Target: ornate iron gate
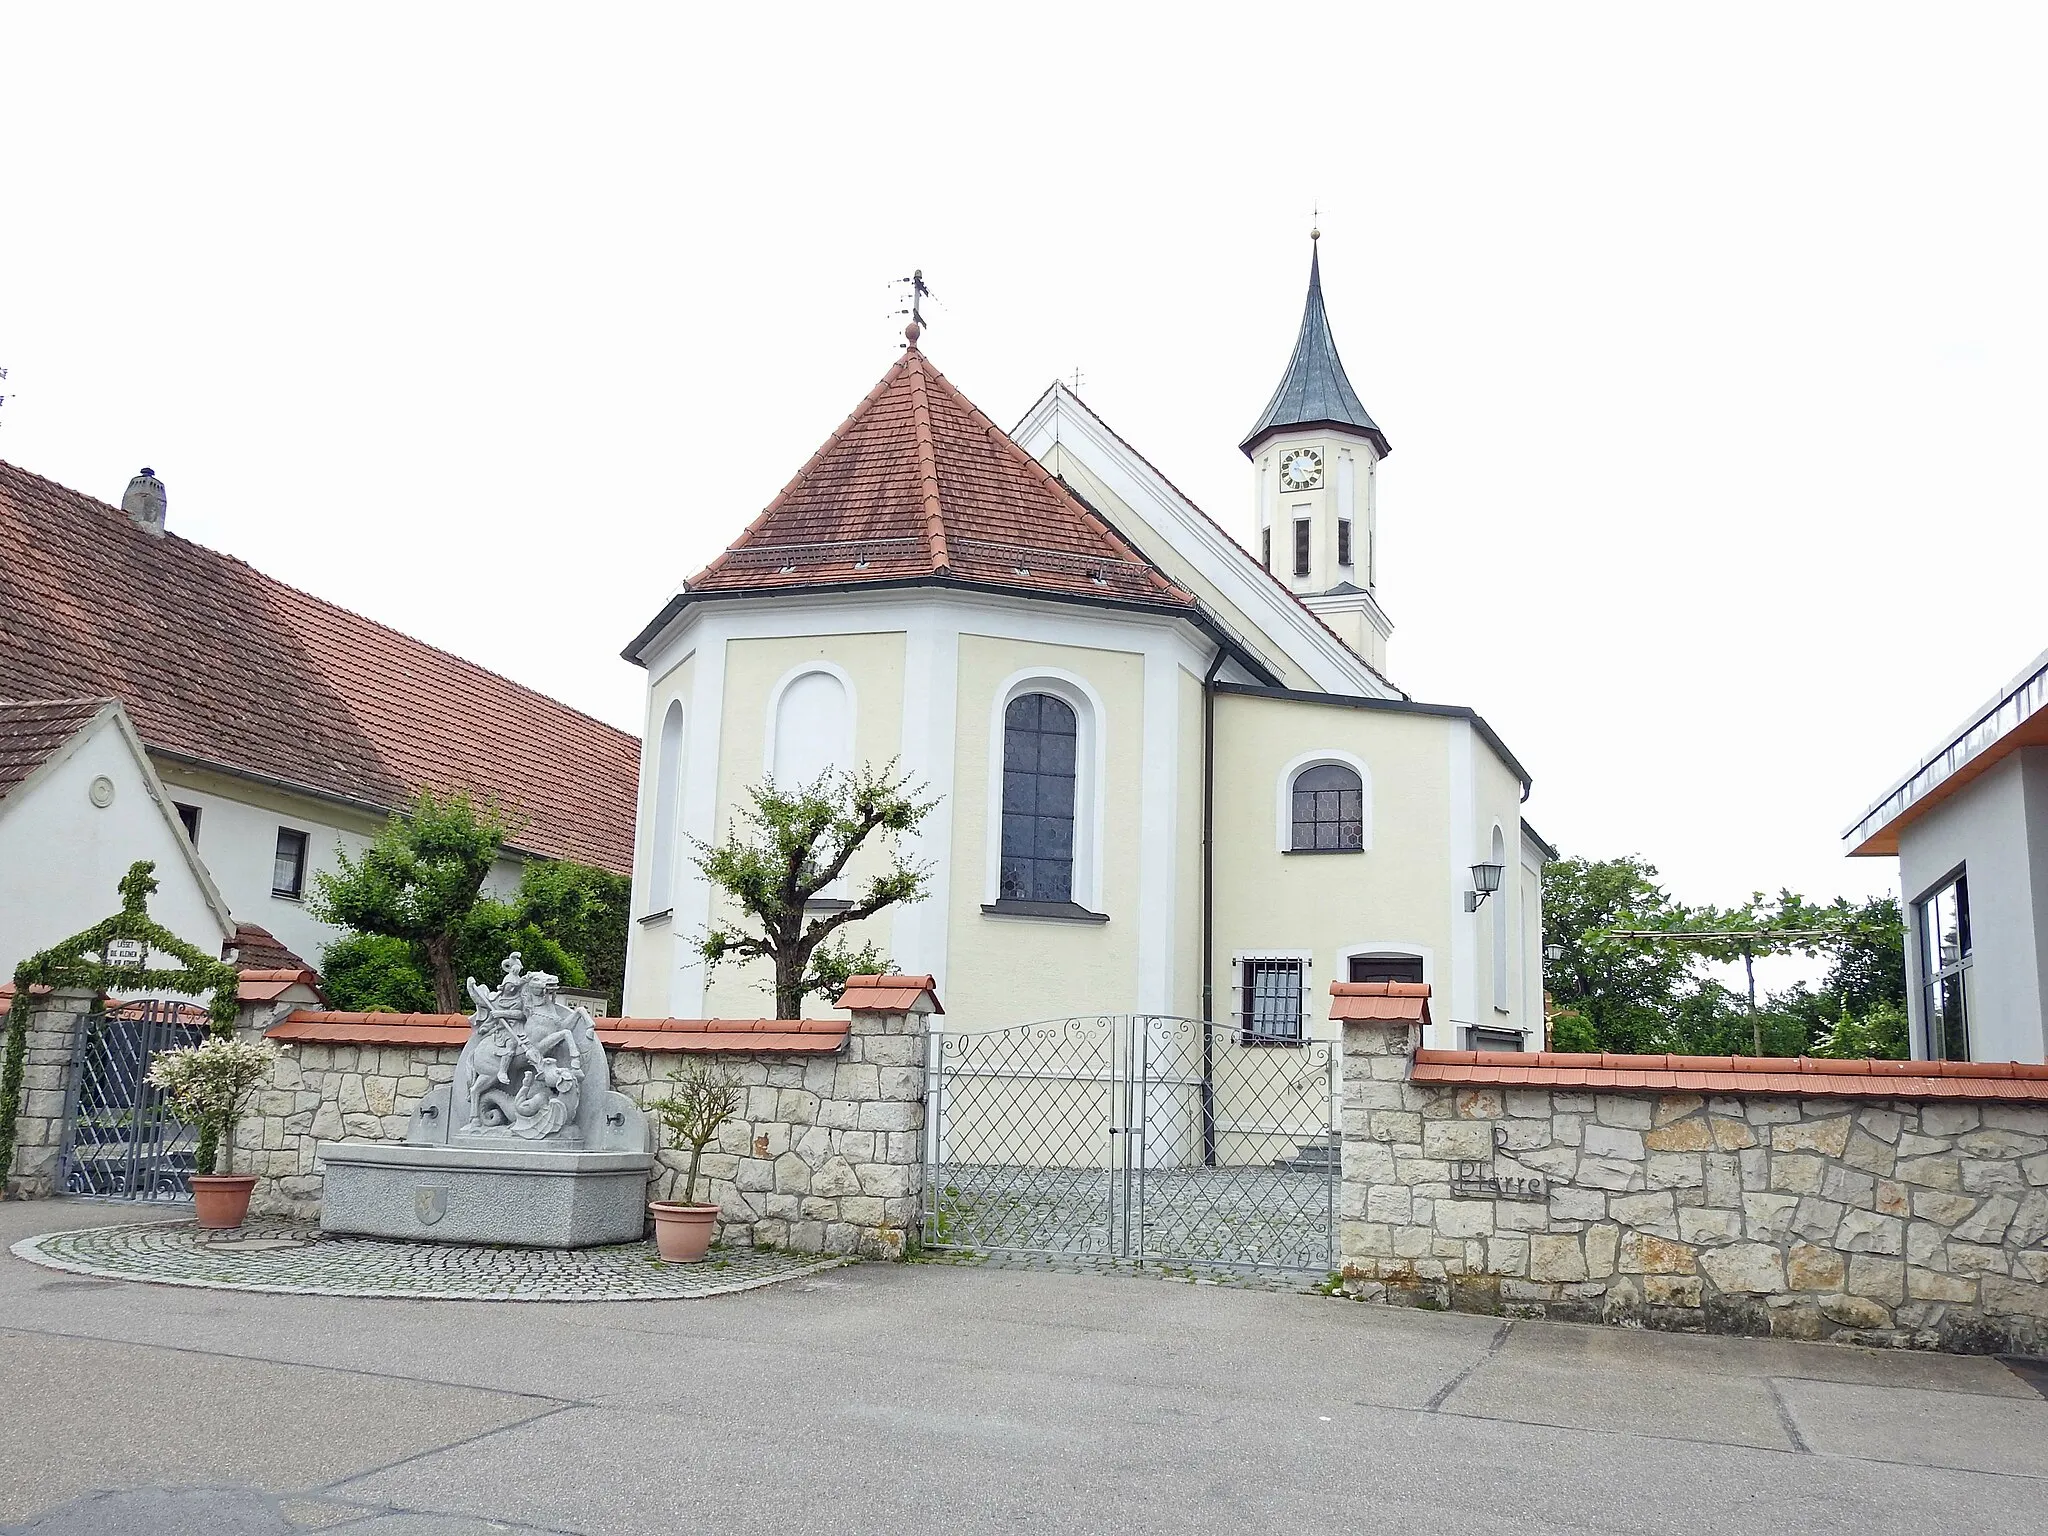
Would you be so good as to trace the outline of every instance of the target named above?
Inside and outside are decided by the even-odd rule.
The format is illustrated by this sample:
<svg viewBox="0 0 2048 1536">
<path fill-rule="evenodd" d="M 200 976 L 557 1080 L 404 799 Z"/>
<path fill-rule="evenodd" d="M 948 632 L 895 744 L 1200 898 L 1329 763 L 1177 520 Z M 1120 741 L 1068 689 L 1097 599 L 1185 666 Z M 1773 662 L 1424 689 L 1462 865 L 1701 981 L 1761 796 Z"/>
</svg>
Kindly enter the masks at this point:
<svg viewBox="0 0 2048 1536">
<path fill-rule="evenodd" d="M 1338 1173 L 1337 1058 L 1332 1041 L 1271 1042 L 1246 1037 L 1234 1025 L 1155 1015 L 1092 1015 L 1035 1023 L 985 1033 L 934 1031 L 927 1101 L 927 1243 L 972 1250 L 1321 1270 L 1333 1264 Z"/>
<path fill-rule="evenodd" d="M 67 1119 L 71 1127 L 60 1169 L 62 1187 L 70 1194 L 152 1200 L 189 1199 L 197 1139 L 194 1128 L 175 1118 L 146 1078 L 153 1057 L 164 1050 L 201 1043 L 208 1033 L 209 1019 L 205 1009 L 173 1002 L 144 999 L 91 1014 L 79 1040 L 69 1080 Z"/>
</svg>

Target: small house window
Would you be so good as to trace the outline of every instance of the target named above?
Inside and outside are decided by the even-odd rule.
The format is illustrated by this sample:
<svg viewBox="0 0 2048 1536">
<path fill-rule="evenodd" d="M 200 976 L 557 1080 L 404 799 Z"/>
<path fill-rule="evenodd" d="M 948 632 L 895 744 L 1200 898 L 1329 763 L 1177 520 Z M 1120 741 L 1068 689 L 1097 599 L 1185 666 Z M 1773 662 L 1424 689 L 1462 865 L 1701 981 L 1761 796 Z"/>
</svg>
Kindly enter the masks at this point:
<svg viewBox="0 0 2048 1536">
<path fill-rule="evenodd" d="M 1974 984 L 1970 902 L 1966 876 L 1961 874 L 1914 906 L 1921 947 L 1922 997 L 1929 1058 L 1939 1060 L 1970 1061 L 1970 1005 Z"/>
<path fill-rule="evenodd" d="M 181 802 L 173 802 L 174 808 L 190 842 L 196 848 L 201 818 L 201 807 Z"/>
<path fill-rule="evenodd" d="M 1300 958 L 1254 957 L 1241 960 L 1240 996 L 1241 1038 L 1244 1044 L 1293 1044 L 1303 1040 L 1305 975 L 1306 963 Z"/>
<path fill-rule="evenodd" d="M 1424 979 L 1423 961 L 1419 956 L 1379 955 L 1353 956 L 1349 962 L 1349 980 L 1354 983 L 1373 982 L 1388 982 L 1421 983 Z"/>
<path fill-rule="evenodd" d="M 1310 573 L 1310 552 L 1311 548 L 1310 521 L 1305 518 L 1297 518 L 1294 523 L 1294 576 L 1307 577 Z"/>
<path fill-rule="evenodd" d="M 1292 789 L 1292 852 L 1343 852 L 1363 850 L 1363 793 L 1360 775 L 1344 764 L 1318 764 L 1303 769 L 1294 779 Z"/>
<path fill-rule="evenodd" d="M 309 834 L 299 830 L 279 828 L 273 864 L 273 896 L 296 900 L 303 896 Z"/>
<path fill-rule="evenodd" d="M 1338 520 L 1338 565 L 1349 568 L 1353 563 L 1352 538 L 1352 524 L 1349 518 Z"/>
<path fill-rule="evenodd" d="M 1079 723 L 1073 706 L 1050 694 L 1026 693 L 1011 701 L 1005 711 L 1001 856 L 998 897 L 1005 901 L 1072 902 Z"/>
</svg>

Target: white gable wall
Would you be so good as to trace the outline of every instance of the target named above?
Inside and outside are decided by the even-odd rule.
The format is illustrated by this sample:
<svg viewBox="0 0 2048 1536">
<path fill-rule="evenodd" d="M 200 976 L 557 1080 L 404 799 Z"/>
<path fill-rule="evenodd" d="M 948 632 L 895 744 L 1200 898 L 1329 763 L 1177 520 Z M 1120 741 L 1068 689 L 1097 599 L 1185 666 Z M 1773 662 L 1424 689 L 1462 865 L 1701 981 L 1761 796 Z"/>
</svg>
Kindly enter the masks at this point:
<svg viewBox="0 0 2048 1536">
<path fill-rule="evenodd" d="M 151 917 L 178 936 L 215 957 L 232 932 L 193 868 L 174 819 L 168 816 L 147 761 L 140 759 L 112 711 L 99 718 L 0 803 L 0 977 L 11 976 L 18 962 L 112 915 L 122 905 L 117 883 L 136 860 L 153 860 L 159 891 L 150 903 Z M 91 785 L 102 776 L 113 784 L 113 799 L 103 808 L 93 803 Z"/>
</svg>

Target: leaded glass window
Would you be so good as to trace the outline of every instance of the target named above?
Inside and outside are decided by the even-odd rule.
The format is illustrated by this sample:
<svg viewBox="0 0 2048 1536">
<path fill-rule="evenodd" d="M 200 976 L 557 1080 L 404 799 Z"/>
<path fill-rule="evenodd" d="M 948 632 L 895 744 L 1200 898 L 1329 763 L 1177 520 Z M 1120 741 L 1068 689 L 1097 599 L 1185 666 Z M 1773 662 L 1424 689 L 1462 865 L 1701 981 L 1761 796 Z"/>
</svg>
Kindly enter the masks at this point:
<svg viewBox="0 0 2048 1536">
<path fill-rule="evenodd" d="M 1005 712 L 1001 862 L 999 895 L 1002 900 L 1065 902 L 1073 900 L 1074 831 L 1079 724 L 1073 707 L 1049 694 L 1030 693 L 1012 700 Z"/>
<path fill-rule="evenodd" d="M 1360 776 L 1355 770 L 1340 764 L 1322 764 L 1306 768 L 1297 775 L 1292 786 L 1292 849 L 1296 851 L 1334 852 L 1363 850 L 1363 792 Z"/>
</svg>

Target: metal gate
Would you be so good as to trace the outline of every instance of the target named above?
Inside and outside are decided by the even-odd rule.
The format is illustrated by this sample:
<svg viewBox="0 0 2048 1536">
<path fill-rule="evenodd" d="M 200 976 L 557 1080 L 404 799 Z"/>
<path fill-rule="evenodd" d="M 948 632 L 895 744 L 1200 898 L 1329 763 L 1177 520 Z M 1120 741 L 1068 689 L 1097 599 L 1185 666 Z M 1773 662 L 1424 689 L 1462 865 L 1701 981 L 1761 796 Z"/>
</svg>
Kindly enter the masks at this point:
<svg viewBox="0 0 2048 1536">
<path fill-rule="evenodd" d="M 1335 1115 L 1338 1061 L 1332 1041 L 1275 1041 L 1247 1036 L 1230 1024 L 1156 1015 L 1090 1015 L 1023 1025 L 991 1032 L 933 1032 L 928 1086 L 926 1242 L 975 1251 L 1062 1255 L 1321 1271 L 1334 1263 L 1339 1148 Z"/>
<path fill-rule="evenodd" d="M 175 1117 L 146 1079 L 151 1061 L 161 1051 L 202 1043 L 209 1030 L 207 1010 L 175 1002 L 144 999 L 91 1014 L 80 1036 L 69 1079 L 67 1119 L 72 1130 L 62 1152 L 61 1185 L 70 1194 L 148 1200 L 188 1199 L 196 1158 L 196 1129 Z"/>
</svg>

